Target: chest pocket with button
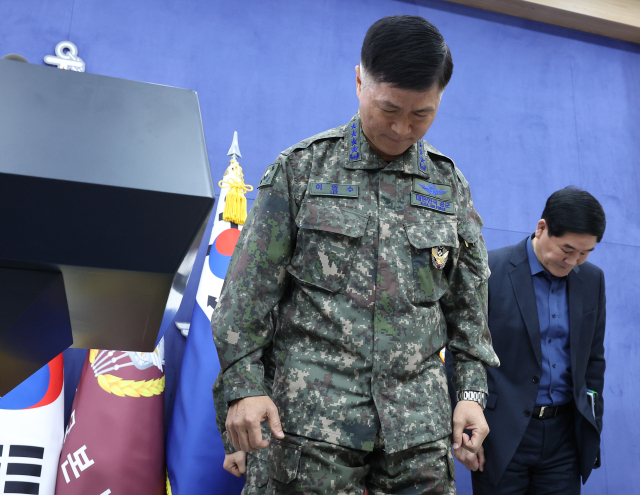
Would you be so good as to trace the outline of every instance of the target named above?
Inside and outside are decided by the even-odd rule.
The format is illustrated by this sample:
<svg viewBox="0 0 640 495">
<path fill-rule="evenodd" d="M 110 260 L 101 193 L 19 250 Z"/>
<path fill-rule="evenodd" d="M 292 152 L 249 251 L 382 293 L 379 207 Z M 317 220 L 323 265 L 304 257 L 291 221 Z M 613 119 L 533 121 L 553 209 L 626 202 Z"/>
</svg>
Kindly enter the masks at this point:
<svg viewBox="0 0 640 495">
<path fill-rule="evenodd" d="M 413 276 L 413 303 L 433 302 L 439 300 L 448 288 L 449 282 L 446 274 L 450 269 L 453 262 L 454 250 L 458 246 L 457 227 L 456 219 L 442 216 L 442 218 L 434 218 L 428 221 L 409 224 L 405 224 L 405 229 L 411 248 L 411 261 Z M 436 268 L 432 260 L 432 248 L 444 247 L 450 254 L 443 268 Z"/>
<path fill-rule="evenodd" d="M 296 219 L 298 230 L 297 242 L 295 252 L 290 264 L 287 269 L 294 277 L 303 282 L 336 293 L 347 285 L 350 267 L 355 256 L 355 252 L 365 231 L 368 220 L 368 216 L 336 206 L 317 204 L 305 201 L 301 206 Z"/>
</svg>

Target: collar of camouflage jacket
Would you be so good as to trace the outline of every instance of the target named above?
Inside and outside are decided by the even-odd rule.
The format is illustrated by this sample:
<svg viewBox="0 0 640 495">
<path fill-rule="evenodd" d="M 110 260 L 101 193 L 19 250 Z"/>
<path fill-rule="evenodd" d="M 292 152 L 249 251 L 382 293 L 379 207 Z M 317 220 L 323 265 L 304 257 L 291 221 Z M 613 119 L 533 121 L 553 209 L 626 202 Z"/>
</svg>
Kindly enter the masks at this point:
<svg viewBox="0 0 640 495">
<path fill-rule="evenodd" d="M 408 174 L 425 178 L 429 178 L 429 171 L 434 167 L 429 154 L 431 153 L 441 156 L 453 163 L 450 159 L 433 148 L 422 138 L 411 146 L 397 159 L 388 163 L 381 158 L 370 146 L 362 130 L 359 111 L 345 127 L 345 151 L 347 158 L 344 166 L 348 169 L 379 169 L 384 168 L 388 171 L 398 170 Z"/>
</svg>

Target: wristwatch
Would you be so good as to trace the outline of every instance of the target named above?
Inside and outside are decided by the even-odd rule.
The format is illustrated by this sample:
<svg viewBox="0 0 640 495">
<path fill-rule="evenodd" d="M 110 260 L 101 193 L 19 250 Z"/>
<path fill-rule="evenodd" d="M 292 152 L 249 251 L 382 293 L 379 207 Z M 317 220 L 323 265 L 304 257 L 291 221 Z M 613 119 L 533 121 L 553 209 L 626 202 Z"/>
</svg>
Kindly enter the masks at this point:
<svg viewBox="0 0 640 495">
<path fill-rule="evenodd" d="M 456 397 L 458 401 L 472 401 L 476 402 L 480 405 L 483 410 L 485 409 L 487 400 L 487 396 L 484 392 L 464 390 L 465 391 L 460 391 L 456 392 Z"/>
</svg>

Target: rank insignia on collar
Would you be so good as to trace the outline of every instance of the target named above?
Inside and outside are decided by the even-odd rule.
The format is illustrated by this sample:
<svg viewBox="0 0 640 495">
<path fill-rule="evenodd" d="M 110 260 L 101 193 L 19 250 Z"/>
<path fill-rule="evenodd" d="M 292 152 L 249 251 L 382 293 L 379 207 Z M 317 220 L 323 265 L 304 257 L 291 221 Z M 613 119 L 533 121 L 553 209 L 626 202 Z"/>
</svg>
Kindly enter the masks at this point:
<svg viewBox="0 0 640 495">
<path fill-rule="evenodd" d="M 349 161 L 356 161 L 360 160 L 361 156 L 359 146 L 360 140 L 359 131 L 359 127 L 357 121 L 353 121 L 347 128 L 349 133 Z"/>
<path fill-rule="evenodd" d="M 431 256 L 434 267 L 441 270 L 444 268 L 448 259 L 449 251 L 446 247 L 442 246 L 432 247 L 432 254 Z"/>
<path fill-rule="evenodd" d="M 426 166 L 425 155 L 424 150 L 423 141 L 422 139 L 418 141 L 418 149 L 419 153 L 418 157 L 419 163 L 419 167 L 421 171 L 426 172 L 427 167 Z"/>
</svg>

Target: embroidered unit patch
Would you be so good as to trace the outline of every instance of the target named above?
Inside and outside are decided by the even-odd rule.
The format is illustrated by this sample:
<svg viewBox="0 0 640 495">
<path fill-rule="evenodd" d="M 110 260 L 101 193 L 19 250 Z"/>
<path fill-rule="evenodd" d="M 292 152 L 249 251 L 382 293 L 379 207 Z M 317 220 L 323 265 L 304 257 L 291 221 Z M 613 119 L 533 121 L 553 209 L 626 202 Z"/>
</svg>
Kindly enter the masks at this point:
<svg viewBox="0 0 640 495">
<path fill-rule="evenodd" d="M 310 195 L 315 196 L 327 196 L 350 197 L 358 197 L 359 193 L 358 189 L 358 185 L 350 185 L 314 182 L 309 182 L 308 190 Z"/>
<path fill-rule="evenodd" d="M 451 201 L 452 197 L 452 189 L 449 185 L 432 183 L 418 178 L 414 178 L 413 183 L 413 191 L 418 193 L 436 198 L 439 200 Z"/>
<path fill-rule="evenodd" d="M 440 195 L 448 193 L 447 192 L 446 190 L 440 190 L 436 188 L 432 184 L 428 184 L 427 186 L 422 185 L 424 184 L 419 184 L 419 186 L 423 188 L 429 195 L 435 195 L 433 196 Z"/>
<path fill-rule="evenodd" d="M 280 167 L 280 162 L 276 162 L 268 167 L 259 184 L 258 189 L 265 187 L 271 187 L 274 182 Z"/>
<path fill-rule="evenodd" d="M 455 213 L 453 204 L 449 201 L 444 201 L 418 193 L 412 192 L 411 199 L 411 205 L 416 206 L 423 207 L 431 209 L 448 214 L 453 214 Z"/>
</svg>

